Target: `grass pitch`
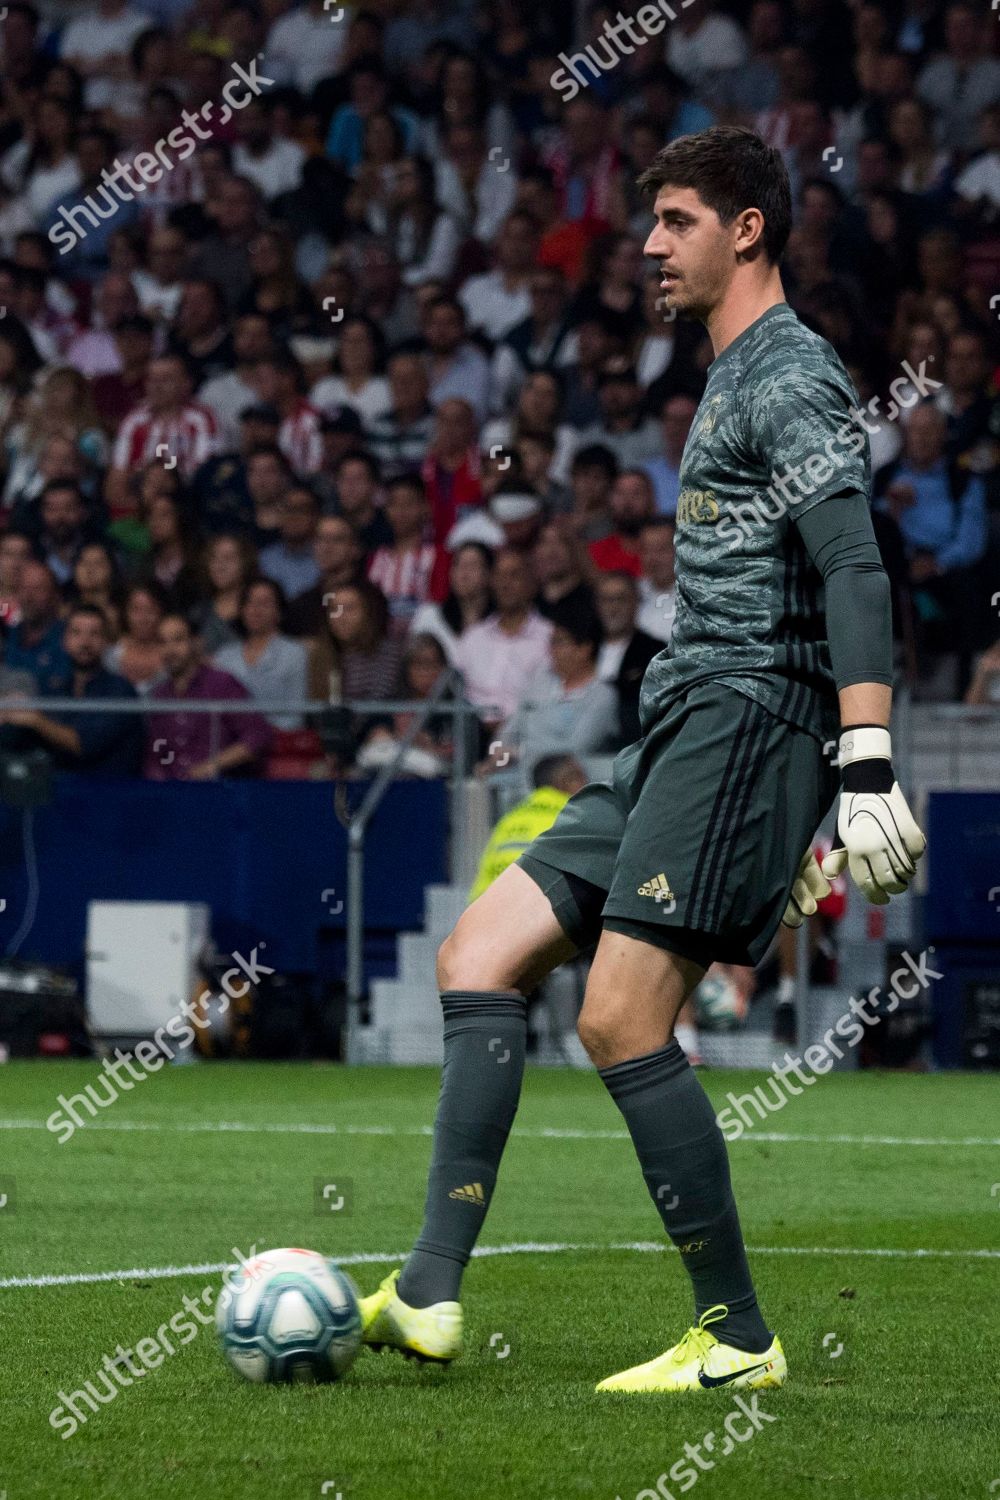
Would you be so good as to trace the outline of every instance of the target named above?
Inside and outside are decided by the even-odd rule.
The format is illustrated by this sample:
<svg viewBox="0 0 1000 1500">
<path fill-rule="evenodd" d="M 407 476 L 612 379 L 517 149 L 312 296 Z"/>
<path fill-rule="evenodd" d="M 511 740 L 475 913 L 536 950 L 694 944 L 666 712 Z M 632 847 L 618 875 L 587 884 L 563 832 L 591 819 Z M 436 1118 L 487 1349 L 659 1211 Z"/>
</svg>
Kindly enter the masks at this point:
<svg viewBox="0 0 1000 1500">
<path fill-rule="evenodd" d="M 760 1395 L 761 1429 L 724 1457 L 719 1451 L 732 1391 L 676 1399 L 595 1396 L 598 1378 L 662 1351 L 691 1321 L 688 1286 L 675 1252 L 659 1253 L 664 1239 L 617 1112 L 594 1075 L 531 1071 L 482 1245 L 521 1249 L 475 1259 L 466 1278 L 467 1357 L 446 1371 L 363 1352 L 344 1383 L 329 1388 L 254 1388 L 228 1371 L 209 1327 L 61 1439 L 48 1420 L 61 1398 L 97 1377 L 104 1357 L 154 1335 L 192 1297 L 221 1282 L 213 1267 L 256 1248 L 301 1244 L 340 1257 L 368 1291 L 412 1241 L 420 1219 L 438 1077 L 432 1071 L 217 1065 L 165 1070 L 144 1080 L 63 1145 L 43 1126 L 61 1094 L 74 1094 L 98 1076 L 94 1063 L 3 1067 L 0 1263 L 0 1494 L 11 1500 L 337 1500 L 458 1500 L 509 1495 L 517 1500 L 676 1496 L 696 1486 L 668 1472 L 711 1430 L 720 1438 L 697 1472 L 698 1499 L 985 1500 L 1000 1488 L 996 1321 L 1000 1281 L 1000 1084 L 988 1076 L 829 1075 L 729 1149 L 764 1314 L 782 1336 L 792 1375 L 785 1389 Z M 761 1078 L 711 1072 L 704 1079 L 717 1108 Z"/>
</svg>

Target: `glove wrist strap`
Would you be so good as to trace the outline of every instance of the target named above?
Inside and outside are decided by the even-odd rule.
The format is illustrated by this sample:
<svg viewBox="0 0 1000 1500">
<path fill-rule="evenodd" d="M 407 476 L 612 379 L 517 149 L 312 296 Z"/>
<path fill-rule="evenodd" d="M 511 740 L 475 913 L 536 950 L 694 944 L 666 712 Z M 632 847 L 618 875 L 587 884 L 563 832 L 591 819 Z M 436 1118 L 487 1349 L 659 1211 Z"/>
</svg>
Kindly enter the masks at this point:
<svg viewBox="0 0 1000 1500">
<path fill-rule="evenodd" d="M 889 793 L 892 789 L 895 779 L 891 763 L 891 738 L 888 730 L 880 726 L 861 725 L 846 727 L 840 736 L 839 763 L 842 769 L 844 790 L 851 793 Z"/>
</svg>

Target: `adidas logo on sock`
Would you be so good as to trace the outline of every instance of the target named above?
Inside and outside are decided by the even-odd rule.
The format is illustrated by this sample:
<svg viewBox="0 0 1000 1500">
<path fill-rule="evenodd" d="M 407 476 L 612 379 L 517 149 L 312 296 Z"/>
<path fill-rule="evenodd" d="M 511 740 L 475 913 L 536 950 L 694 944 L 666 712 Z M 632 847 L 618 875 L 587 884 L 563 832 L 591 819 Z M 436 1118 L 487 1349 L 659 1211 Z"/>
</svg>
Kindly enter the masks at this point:
<svg viewBox="0 0 1000 1500">
<path fill-rule="evenodd" d="M 486 1203 L 485 1196 L 481 1182 L 476 1182 L 454 1189 L 449 1194 L 449 1198 L 470 1203 L 485 1209 Z"/>
<path fill-rule="evenodd" d="M 675 899 L 666 877 L 662 872 L 639 887 L 637 892 L 639 896 L 651 897 L 658 901 Z"/>
</svg>

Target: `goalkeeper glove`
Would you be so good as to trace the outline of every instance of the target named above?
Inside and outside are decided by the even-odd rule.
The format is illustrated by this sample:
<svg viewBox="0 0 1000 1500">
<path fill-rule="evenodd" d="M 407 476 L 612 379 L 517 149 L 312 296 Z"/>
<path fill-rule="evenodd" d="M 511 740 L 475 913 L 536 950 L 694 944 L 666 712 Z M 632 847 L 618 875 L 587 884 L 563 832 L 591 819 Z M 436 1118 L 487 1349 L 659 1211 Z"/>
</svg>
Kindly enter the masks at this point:
<svg viewBox="0 0 1000 1500">
<path fill-rule="evenodd" d="M 836 831 L 840 842 L 822 862 L 823 874 L 833 879 L 847 866 L 856 884 L 871 904 L 886 905 L 891 896 L 905 891 L 916 872 L 916 864 L 927 844 L 892 773 L 890 732 L 882 727 L 864 725 L 845 728 L 839 739 L 839 762 L 843 775 Z"/>
<path fill-rule="evenodd" d="M 822 870 L 811 847 L 803 857 L 791 891 L 789 901 L 782 919 L 783 925 L 795 929 L 801 926 L 804 919 L 816 914 L 819 901 L 831 894 L 831 887 Z"/>
</svg>

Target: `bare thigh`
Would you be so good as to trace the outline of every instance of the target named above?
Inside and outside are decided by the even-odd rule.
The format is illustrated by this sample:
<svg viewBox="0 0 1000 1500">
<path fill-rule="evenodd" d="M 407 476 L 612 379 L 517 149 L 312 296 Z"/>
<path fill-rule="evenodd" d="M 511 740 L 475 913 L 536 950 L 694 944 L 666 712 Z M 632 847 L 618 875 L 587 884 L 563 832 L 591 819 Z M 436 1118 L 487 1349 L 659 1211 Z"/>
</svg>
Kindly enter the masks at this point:
<svg viewBox="0 0 1000 1500">
<path fill-rule="evenodd" d="M 439 988 L 443 990 L 508 990 L 528 994 L 547 974 L 578 951 L 558 923 L 549 901 L 534 880 L 516 865 L 510 865 L 465 912 L 439 950 L 437 970 Z"/>
<path fill-rule="evenodd" d="M 578 1022 L 579 1035 L 589 1055 L 598 1067 L 606 1067 L 661 1049 L 671 1040 L 677 1015 L 705 972 L 704 967 L 663 949 L 617 932 L 603 931 L 588 980 L 584 1002 Z"/>
</svg>

